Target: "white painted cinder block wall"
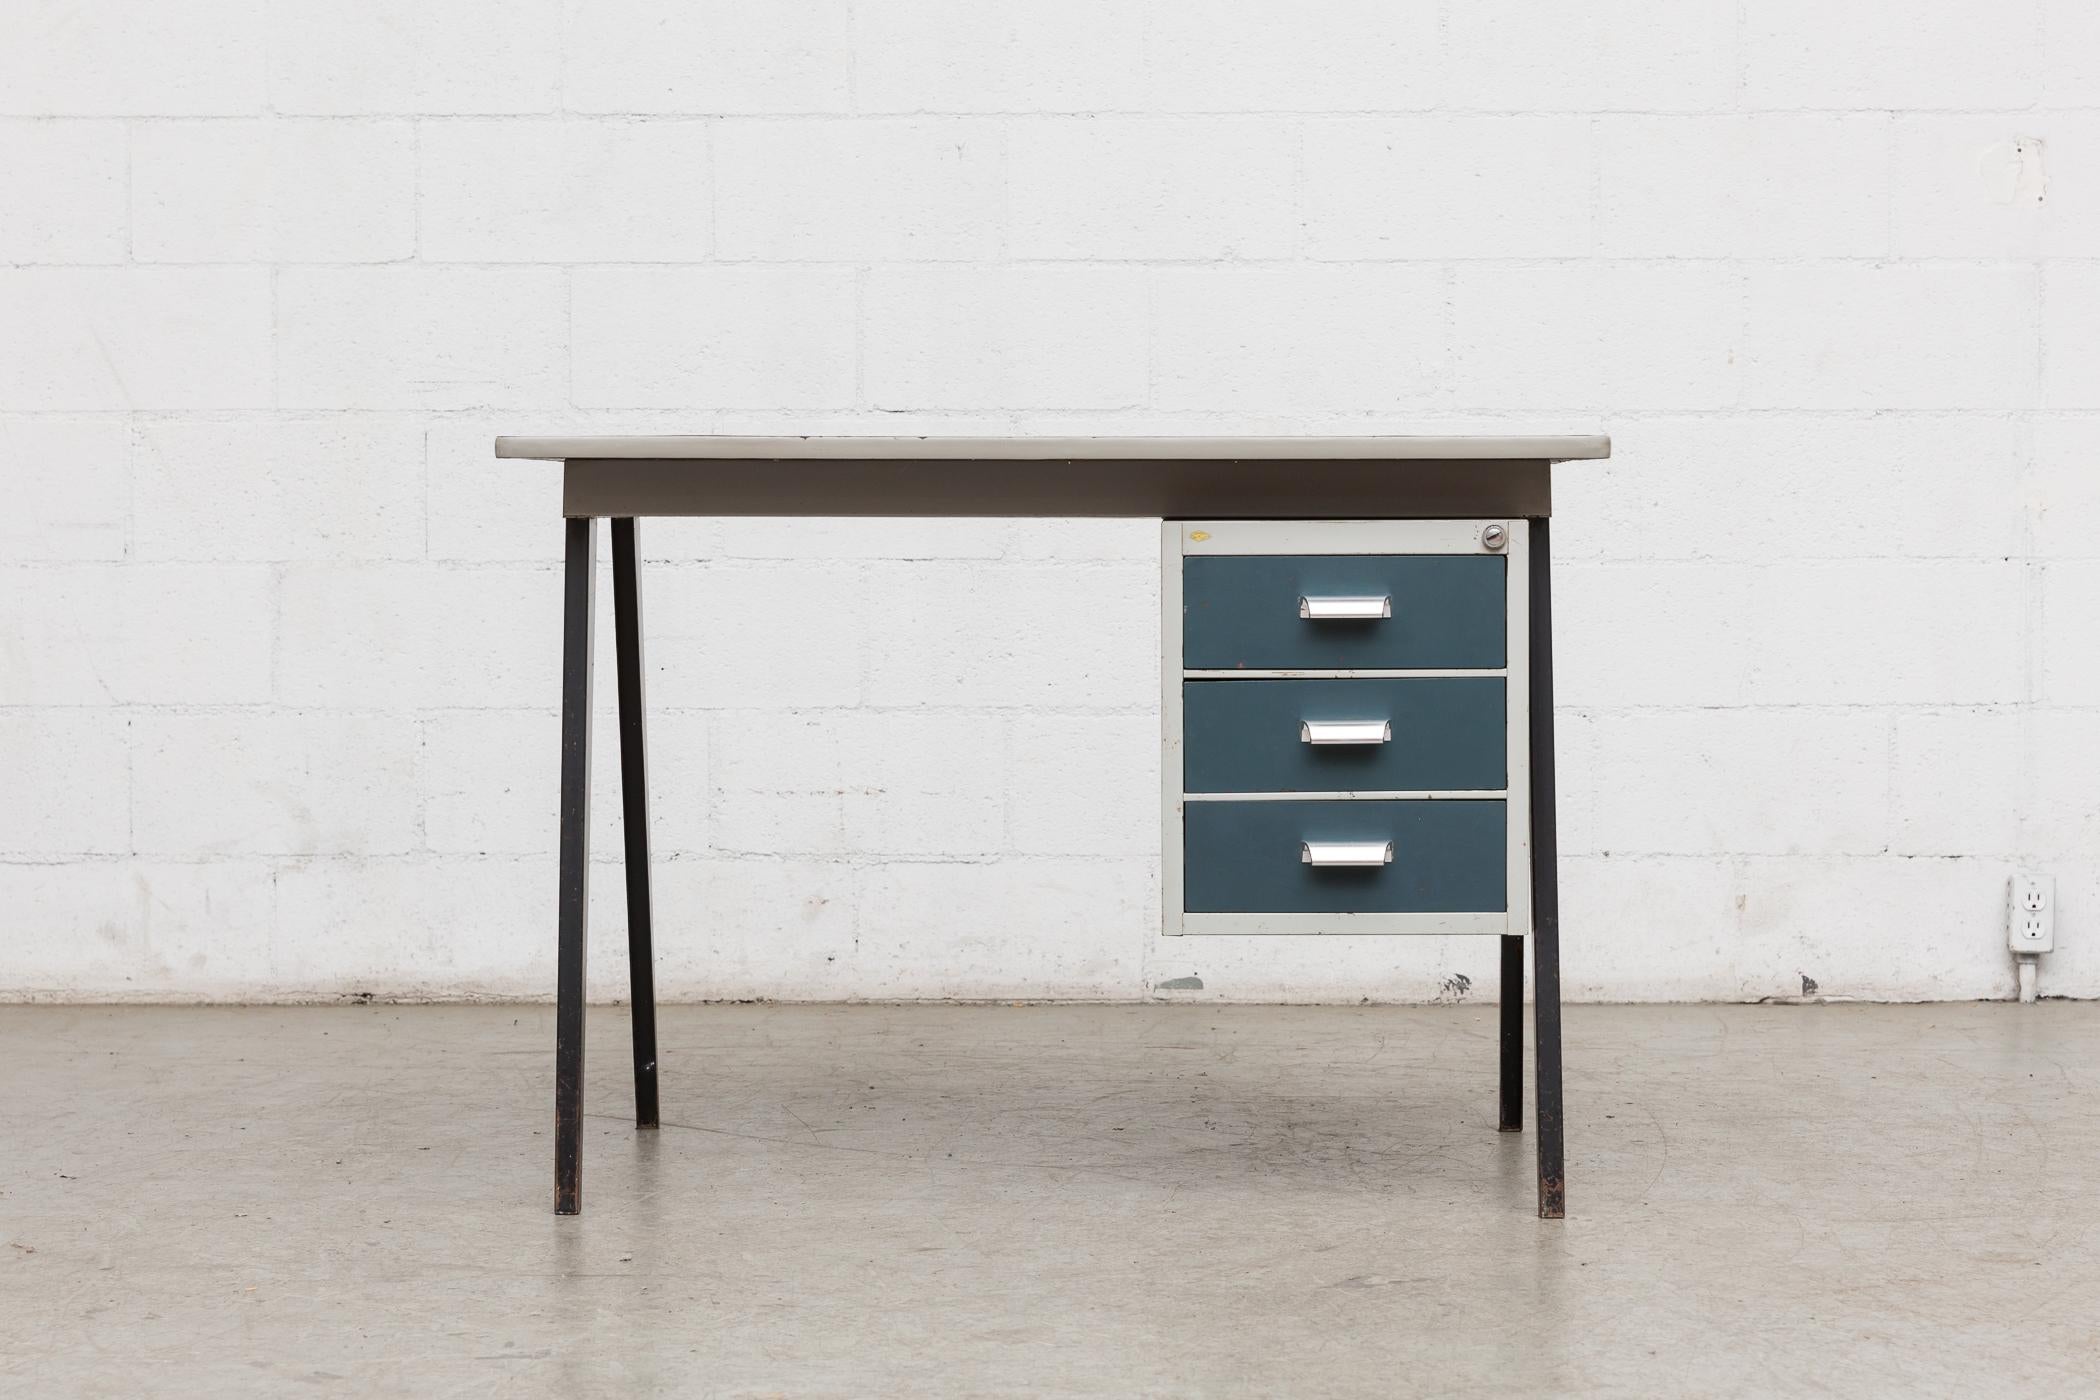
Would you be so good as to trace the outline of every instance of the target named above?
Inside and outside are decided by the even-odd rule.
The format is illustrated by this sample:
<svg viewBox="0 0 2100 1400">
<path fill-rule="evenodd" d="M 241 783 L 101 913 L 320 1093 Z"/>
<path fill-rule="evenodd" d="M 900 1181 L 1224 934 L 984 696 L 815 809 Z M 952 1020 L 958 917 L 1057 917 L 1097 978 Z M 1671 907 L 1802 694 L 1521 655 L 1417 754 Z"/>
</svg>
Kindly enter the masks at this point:
<svg viewBox="0 0 2100 1400">
<path fill-rule="evenodd" d="M 1608 430 L 1617 455 L 1558 474 L 1566 956 L 1570 994 L 1596 1000 L 1794 995 L 1961 999 L 2009 993 L 2002 882 L 2021 863 L 2059 877 L 2062 925 L 2045 992 L 2100 993 L 2100 10 L 2082 0 L 1277 0 L 705 0 L 13 1 L 0 26 L 0 994 L 16 997 L 544 996 L 552 986 L 557 574 L 556 469 L 490 459 L 496 432 L 1176 433 Z M 662 989 L 668 997 L 1142 997 L 1194 974 L 1210 998 L 1382 999 L 1493 992 L 1492 941 L 1164 941 L 1156 936 L 1156 531 L 1148 523 L 664 522 L 646 525 Z M 626 977 L 617 866 L 595 880 L 593 982 L 614 996 Z M 598 851 L 615 853 L 610 725 L 601 727 Z"/>
</svg>

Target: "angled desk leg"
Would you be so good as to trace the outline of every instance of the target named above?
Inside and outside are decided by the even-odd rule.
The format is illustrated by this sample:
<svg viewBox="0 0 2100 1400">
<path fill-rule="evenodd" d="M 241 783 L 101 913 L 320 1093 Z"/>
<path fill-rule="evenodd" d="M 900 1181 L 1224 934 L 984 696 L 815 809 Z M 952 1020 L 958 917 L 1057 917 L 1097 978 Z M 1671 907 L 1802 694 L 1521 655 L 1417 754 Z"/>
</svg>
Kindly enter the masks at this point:
<svg viewBox="0 0 2100 1400">
<path fill-rule="evenodd" d="M 1563 1127 L 1556 802 L 1548 520 L 1537 517 L 1530 522 L 1530 740 L 1533 938 L 1539 1216 L 1543 1219 L 1563 1218 L 1565 1201 Z"/>
<path fill-rule="evenodd" d="M 1521 1132 L 1524 1094 L 1523 1031 L 1525 938 L 1521 935 L 1501 937 L 1501 997 L 1499 1011 L 1500 1074 L 1498 1128 L 1503 1132 Z"/>
<path fill-rule="evenodd" d="M 564 594 L 555 1092 L 555 1213 L 574 1216 L 580 1209 L 590 818 L 589 807 L 596 536 L 595 518 L 567 518 Z"/>
<path fill-rule="evenodd" d="M 631 516 L 611 519 L 616 662 L 622 783 L 624 850 L 629 939 L 636 1125 L 640 1130 L 659 1127 L 656 1026 L 653 981 L 652 917 L 646 773 L 645 702 L 636 524 Z"/>
</svg>

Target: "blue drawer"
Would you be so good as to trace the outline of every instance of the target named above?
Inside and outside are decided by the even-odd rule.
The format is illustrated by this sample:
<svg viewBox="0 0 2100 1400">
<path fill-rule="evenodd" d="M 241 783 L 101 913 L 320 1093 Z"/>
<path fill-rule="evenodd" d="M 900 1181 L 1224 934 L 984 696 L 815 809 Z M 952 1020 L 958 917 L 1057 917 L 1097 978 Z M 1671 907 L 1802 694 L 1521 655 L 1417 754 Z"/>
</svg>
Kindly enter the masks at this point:
<svg viewBox="0 0 2100 1400">
<path fill-rule="evenodd" d="M 1506 787 L 1506 684 L 1502 677 L 1199 680 L 1183 682 L 1184 790 L 1191 792 L 1253 792 L 1443 790 L 1493 791 Z M 1390 738 L 1377 743 L 1313 743 L 1334 736 L 1325 723 L 1347 721 L 1388 725 Z"/>
<path fill-rule="evenodd" d="M 1499 555 L 1193 555 L 1183 560 L 1183 666 L 1189 669 L 1500 669 L 1506 661 L 1505 558 Z M 1301 616 L 1301 599 L 1389 599 L 1391 615 L 1360 620 L 1321 620 Z"/>
<path fill-rule="evenodd" d="M 1435 912 L 1497 912 L 1506 910 L 1506 810 L 1501 800 L 1457 799 L 1390 801 L 1192 801 L 1184 804 L 1183 909 L 1188 912 L 1309 913 Z M 1332 868 L 1305 863 L 1305 843 L 1345 843 L 1368 848 L 1390 842 L 1392 863 Z"/>
</svg>

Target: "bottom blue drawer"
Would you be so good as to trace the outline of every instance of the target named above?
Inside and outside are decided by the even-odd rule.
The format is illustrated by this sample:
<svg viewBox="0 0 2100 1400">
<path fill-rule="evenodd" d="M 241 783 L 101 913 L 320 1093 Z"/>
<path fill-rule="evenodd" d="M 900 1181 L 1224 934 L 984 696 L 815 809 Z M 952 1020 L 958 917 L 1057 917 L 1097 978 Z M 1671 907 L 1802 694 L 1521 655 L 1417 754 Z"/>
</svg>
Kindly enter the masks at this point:
<svg viewBox="0 0 2100 1400">
<path fill-rule="evenodd" d="M 1387 801 L 1189 801 L 1184 804 L 1184 911 L 1260 913 L 1493 912 L 1506 910 L 1507 837 L 1504 801 L 1467 799 Z M 1375 863 L 1330 865 L 1308 862 L 1308 853 L 1316 860 L 1371 861 Z M 1391 862 L 1377 859 L 1389 842 Z"/>
</svg>

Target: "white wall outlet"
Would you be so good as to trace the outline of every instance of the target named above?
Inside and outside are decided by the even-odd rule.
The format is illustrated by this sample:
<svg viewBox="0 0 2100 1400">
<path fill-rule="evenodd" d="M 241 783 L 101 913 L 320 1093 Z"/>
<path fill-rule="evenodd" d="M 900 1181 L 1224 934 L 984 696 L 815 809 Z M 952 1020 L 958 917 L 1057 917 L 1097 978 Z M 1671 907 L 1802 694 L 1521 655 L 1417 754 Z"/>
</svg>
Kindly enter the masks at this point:
<svg viewBox="0 0 2100 1400">
<path fill-rule="evenodd" d="M 2012 952 L 2019 954 L 2047 953 L 2053 950 L 2055 915 L 2055 888 L 2053 878 L 2047 875 L 2016 873 L 2009 881 L 2008 908 L 2008 944 Z"/>
</svg>

